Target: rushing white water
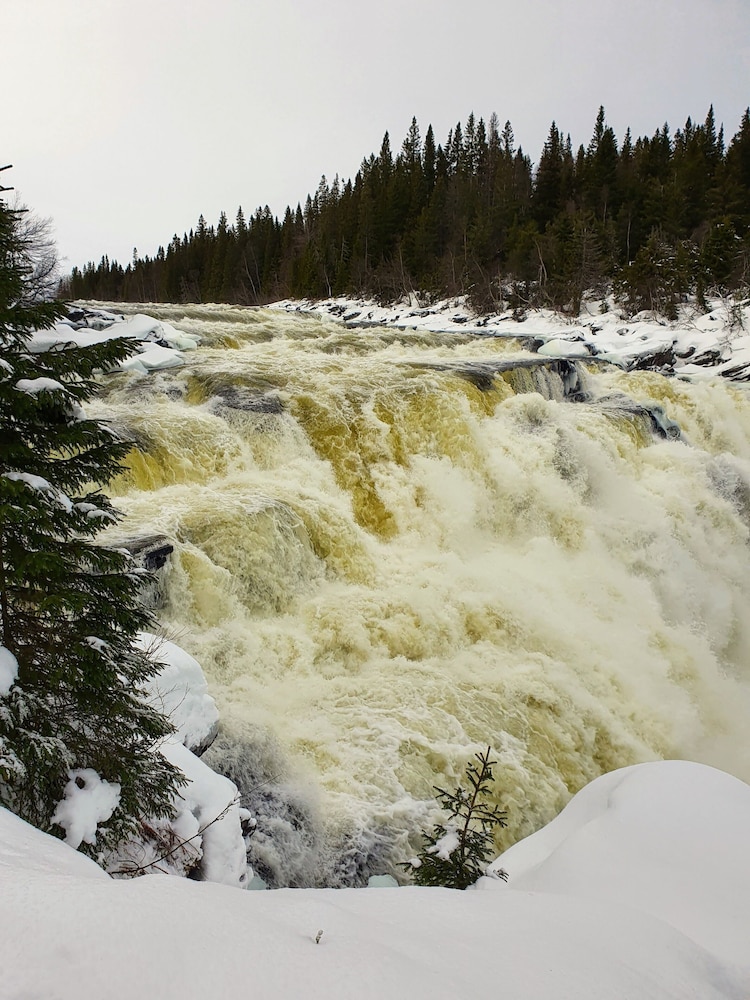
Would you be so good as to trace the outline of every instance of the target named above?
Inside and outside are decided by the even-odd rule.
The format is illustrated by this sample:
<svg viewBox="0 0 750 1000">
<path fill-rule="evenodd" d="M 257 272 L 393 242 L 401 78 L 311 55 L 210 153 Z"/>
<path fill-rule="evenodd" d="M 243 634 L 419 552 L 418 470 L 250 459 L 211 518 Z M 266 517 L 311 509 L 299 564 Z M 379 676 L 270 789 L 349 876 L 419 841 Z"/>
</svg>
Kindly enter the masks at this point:
<svg viewBox="0 0 750 1000">
<path fill-rule="evenodd" d="M 208 758 L 236 779 L 260 820 L 253 861 L 276 884 L 353 883 L 406 857 L 432 803 L 432 784 L 451 786 L 474 751 L 491 744 L 498 759 L 496 797 L 510 816 L 501 847 L 547 822 L 583 784 L 605 771 L 647 759 L 678 756 L 713 764 L 749 780 L 750 624 L 746 611 L 750 588 L 750 398 L 736 387 L 669 380 L 656 374 L 578 369 L 586 385 L 573 386 L 569 364 L 526 369 L 518 342 L 487 338 L 346 328 L 314 317 L 219 307 L 145 307 L 203 340 L 182 370 L 111 377 L 95 410 L 136 438 L 128 469 L 111 488 L 127 519 L 110 538 L 163 533 L 176 545 L 164 580 L 163 624 L 203 665 L 222 715 L 223 733 Z M 656 420 L 648 414 L 655 404 L 682 429 L 682 438 L 655 436 Z M 579 403 L 564 399 L 564 383 L 578 391 Z"/>
</svg>

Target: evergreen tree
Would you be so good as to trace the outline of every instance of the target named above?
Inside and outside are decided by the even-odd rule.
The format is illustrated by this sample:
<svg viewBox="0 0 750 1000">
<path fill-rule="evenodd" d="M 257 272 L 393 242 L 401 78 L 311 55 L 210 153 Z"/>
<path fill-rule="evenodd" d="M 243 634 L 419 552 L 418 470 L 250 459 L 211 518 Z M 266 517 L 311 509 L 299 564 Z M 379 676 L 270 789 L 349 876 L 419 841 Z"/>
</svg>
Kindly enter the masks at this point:
<svg viewBox="0 0 750 1000">
<path fill-rule="evenodd" d="M 263 209 L 247 223 L 239 213 L 234 228 L 220 218 L 216 231 L 200 218 L 196 232 L 152 259 L 141 256 L 125 269 L 107 258 L 73 271 L 65 287 L 70 297 L 140 299 L 147 295 L 175 301 L 216 299 L 259 304 L 281 297 L 356 293 L 388 299 L 416 287 L 440 296 L 469 292 L 477 309 L 497 307 L 495 288 L 515 288 L 526 305 L 559 303 L 571 309 L 593 285 L 618 280 L 642 250 L 633 300 L 675 303 L 687 290 L 718 284 L 729 292 L 744 286 L 750 265 L 750 110 L 727 148 L 711 107 L 702 125 L 689 120 L 672 137 L 666 124 L 652 136 L 634 139 L 628 129 L 620 146 L 600 106 L 590 142 L 574 153 L 571 138 L 553 122 L 535 171 L 516 141 L 509 121 L 502 129 L 494 112 L 487 122 L 470 114 L 464 127 L 459 121 L 440 146 L 429 126 L 422 143 L 416 118 L 396 156 L 386 132 L 379 153 L 364 159 L 354 182 L 323 183 L 296 216 L 288 211 L 282 225 Z M 644 278 L 656 244 L 644 250 L 654 233 L 676 253 L 679 293 L 642 291 L 655 283 Z M 727 234 L 719 231 L 725 224 L 732 227 L 737 243 L 729 261 Z M 717 258 L 714 241 L 727 242 Z"/>
<path fill-rule="evenodd" d="M 555 122 L 553 121 L 541 155 L 535 178 L 533 205 L 534 216 L 541 230 L 564 208 L 564 143 Z"/>
<path fill-rule="evenodd" d="M 430 123 L 425 137 L 423 158 L 424 162 L 424 174 L 427 192 L 428 197 L 431 194 L 435 184 L 436 176 L 436 150 L 432 125 Z"/>
<path fill-rule="evenodd" d="M 97 545 L 93 540 L 103 525 L 119 517 L 99 488 L 114 475 L 130 445 L 117 439 L 106 425 L 86 418 L 81 405 L 94 395 L 96 371 L 108 369 L 133 352 L 130 342 L 112 339 L 84 348 L 69 344 L 45 349 L 32 342 L 31 331 L 50 327 L 64 312 L 57 303 L 31 301 L 26 278 L 30 271 L 34 248 L 25 245 L 17 214 L 0 201 L 0 638 L 6 679 L 0 683 L 0 803 L 41 829 L 60 834 L 50 821 L 72 769 L 92 768 L 105 780 L 120 785 L 120 800 L 96 847 L 112 846 L 136 826 L 137 818 L 170 815 L 173 792 L 183 779 L 153 747 L 172 730 L 168 722 L 140 699 L 141 685 L 159 669 L 135 644 L 136 633 L 152 624 L 137 595 L 142 578 L 126 553 Z"/>
<path fill-rule="evenodd" d="M 613 130 L 605 124 L 604 108 L 600 106 L 595 125 L 593 135 L 585 155 L 583 177 L 579 178 L 585 187 L 585 200 L 598 219 L 605 223 L 609 214 L 615 214 L 618 208 L 616 187 L 617 181 L 618 153 L 616 140 Z"/>
<path fill-rule="evenodd" d="M 750 108 L 746 108 L 738 131 L 731 141 L 726 157 L 727 179 L 727 208 L 738 233 L 744 236 L 750 228 Z"/>
<path fill-rule="evenodd" d="M 468 789 L 461 786 L 450 792 L 436 786 L 437 800 L 450 817 L 447 822 L 436 824 L 432 832 L 423 834 L 423 846 L 417 858 L 402 865 L 413 877 L 417 885 L 466 889 L 485 873 L 486 864 L 494 849 L 493 835 L 495 828 L 507 826 L 505 811 L 481 801 L 489 792 L 493 777 L 493 766 L 497 762 L 491 759 L 491 747 L 475 755 L 476 763 L 469 761 L 466 770 Z M 498 877 L 507 878 L 506 874 L 500 871 Z"/>
</svg>

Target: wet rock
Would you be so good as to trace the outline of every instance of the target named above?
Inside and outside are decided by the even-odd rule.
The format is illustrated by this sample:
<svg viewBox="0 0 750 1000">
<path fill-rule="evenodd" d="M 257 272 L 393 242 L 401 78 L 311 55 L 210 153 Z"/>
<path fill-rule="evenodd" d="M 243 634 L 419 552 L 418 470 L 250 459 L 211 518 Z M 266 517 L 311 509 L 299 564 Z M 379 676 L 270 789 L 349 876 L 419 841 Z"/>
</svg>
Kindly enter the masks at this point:
<svg viewBox="0 0 750 1000">
<path fill-rule="evenodd" d="M 238 387 L 229 386 L 216 389 L 215 393 L 219 400 L 221 405 L 229 409 L 266 414 L 281 414 L 284 410 L 283 404 L 277 393 L 270 393 Z"/>
<path fill-rule="evenodd" d="M 750 366 L 746 363 L 736 365 L 722 368 L 721 373 L 723 377 L 733 381 L 750 381 Z"/>
<path fill-rule="evenodd" d="M 635 358 L 630 366 L 630 370 L 660 370 L 667 369 L 672 370 L 675 363 L 675 356 L 673 348 L 669 347 L 652 353 L 647 353 Z"/>
<path fill-rule="evenodd" d="M 153 535 L 127 539 L 120 542 L 119 547 L 125 549 L 130 553 L 137 565 L 148 571 L 152 575 L 144 584 L 141 591 L 141 600 L 144 605 L 155 610 L 163 606 L 164 602 L 164 586 L 163 571 L 174 549 L 173 542 L 165 535 Z"/>
<path fill-rule="evenodd" d="M 657 405 L 654 405 L 646 407 L 652 426 L 654 433 L 658 436 L 667 439 L 677 440 L 681 438 L 681 429 L 678 423 L 669 418 L 662 407 Z"/>
<path fill-rule="evenodd" d="M 689 360 L 691 364 L 695 364 L 708 367 L 712 367 L 720 363 L 723 359 L 721 349 L 717 348 L 708 349 L 697 351 L 695 347 L 691 346 L 688 350 L 682 353 L 675 352 L 675 356 L 682 360 Z"/>
<path fill-rule="evenodd" d="M 539 349 L 544 345 L 545 341 L 544 339 L 537 337 L 522 337 L 520 341 L 522 348 L 532 353 L 538 353 Z"/>
<path fill-rule="evenodd" d="M 149 572 L 153 572 L 164 567 L 170 554 L 174 551 L 174 546 L 168 537 L 164 535 L 154 535 L 129 539 L 121 543 L 121 547 L 127 549 L 136 561 Z"/>
<path fill-rule="evenodd" d="M 679 424 L 668 417 L 664 409 L 657 404 L 645 405 L 636 402 L 626 395 L 620 393 L 582 400 L 615 417 L 626 415 L 639 420 L 657 437 L 673 440 L 680 440 L 682 433 Z"/>
</svg>

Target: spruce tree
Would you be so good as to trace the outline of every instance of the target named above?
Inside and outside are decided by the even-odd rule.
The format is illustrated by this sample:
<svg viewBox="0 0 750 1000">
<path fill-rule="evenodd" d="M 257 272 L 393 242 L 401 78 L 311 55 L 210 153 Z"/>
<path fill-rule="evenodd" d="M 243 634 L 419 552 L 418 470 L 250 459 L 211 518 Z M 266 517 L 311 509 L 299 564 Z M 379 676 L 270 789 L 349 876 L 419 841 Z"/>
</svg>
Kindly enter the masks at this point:
<svg viewBox="0 0 750 1000">
<path fill-rule="evenodd" d="M 467 789 L 460 785 L 452 792 L 435 786 L 438 802 L 449 815 L 449 819 L 434 826 L 432 832 L 423 834 L 423 845 L 417 857 L 401 865 L 412 875 L 416 885 L 466 889 L 485 874 L 487 862 L 494 850 L 494 828 L 507 826 L 505 811 L 484 802 L 493 780 L 493 767 L 497 762 L 491 759 L 491 747 L 475 755 L 476 763 L 469 761 L 466 770 Z M 497 877 L 507 880 L 507 874 L 499 869 Z"/>
<path fill-rule="evenodd" d="M 44 831 L 62 834 L 50 821 L 72 769 L 93 768 L 101 778 L 121 786 L 119 803 L 97 840 L 97 849 L 112 846 L 136 826 L 137 819 L 170 815 L 173 792 L 184 779 L 154 748 L 171 730 L 170 723 L 140 699 L 141 685 L 159 669 L 135 644 L 136 633 L 152 623 L 137 595 L 143 579 L 126 552 L 96 544 L 94 539 L 104 525 L 120 517 L 100 488 L 116 473 L 129 446 L 101 422 L 87 418 L 82 406 L 95 393 L 97 372 L 110 369 L 133 351 L 130 341 L 104 339 L 86 348 L 69 343 L 46 347 L 31 331 L 48 329 L 64 312 L 59 304 L 29 300 L 27 279 L 33 264 L 33 248 L 25 244 L 19 213 L 0 202 L 0 647 L 4 671 L 0 676 L 0 803 Z"/>
</svg>

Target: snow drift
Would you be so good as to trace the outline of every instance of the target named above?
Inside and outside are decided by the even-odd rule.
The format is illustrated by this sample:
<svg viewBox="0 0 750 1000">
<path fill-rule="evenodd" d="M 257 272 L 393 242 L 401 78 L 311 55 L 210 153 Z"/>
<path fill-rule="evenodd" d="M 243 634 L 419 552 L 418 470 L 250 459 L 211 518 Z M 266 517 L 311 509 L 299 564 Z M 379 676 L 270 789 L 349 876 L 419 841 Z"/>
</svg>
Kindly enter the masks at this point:
<svg viewBox="0 0 750 1000">
<path fill-rule="evenodd" d="M 129 881 L 110 880 L 94 863 L 0 810 L 0 964 L 4 999 L 123 1000 L 142 994 L 169 1000 L 250 994 L 255 998 L 448 998 L 498 995 L 546 1000 L 668 1000 L 745 998 L 750 988 L 750 876 L 743 837 L 750 821 L 750 788 L 741 781 L 706 766 L 682 762 L 658 762 L 624 769 L 598 779 L 581 792 L 555 822 L 509 850 L 498 862 L 511 873 L 509 885 L 484 879 L 476 890 L 415 889 L 283 890 L 245 894 L 223 886 L 155 875 Z"/>
</svg>

